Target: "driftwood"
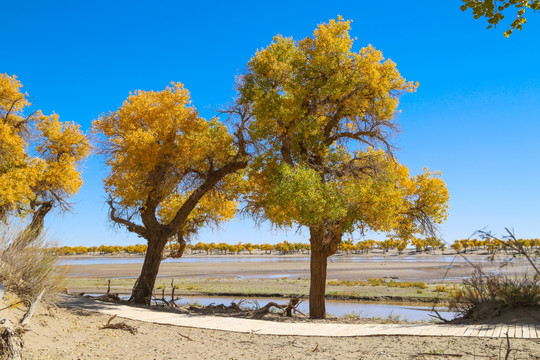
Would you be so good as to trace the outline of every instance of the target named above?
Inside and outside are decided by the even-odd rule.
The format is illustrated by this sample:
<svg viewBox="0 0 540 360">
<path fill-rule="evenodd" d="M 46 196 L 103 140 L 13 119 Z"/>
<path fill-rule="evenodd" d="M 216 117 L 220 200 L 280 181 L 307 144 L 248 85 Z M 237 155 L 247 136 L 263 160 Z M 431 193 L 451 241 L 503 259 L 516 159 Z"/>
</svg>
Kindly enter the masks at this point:
<svg viewBox="0 0 540 360">
<path fill-rule="evenodd" d="M 4 326 L 0 330 L 0 354 L 2 359 L 13 360 L 22 360 L 22 350 L 24 343 L 22 339 L 24 332 L 28 330 L 29 323 L 35 311 L 37 304 L 40 302 L 45 290 L 42 290 L 36 298 L 34 302 L 30 304 L 27 311 L 18 324 L 11 324 L 9 320 L 3 319 L 0 323 Z"/>
<path fill-rule="evenodd" d="M 123 302 L 123 301 L 119 296 L 118 294 L 114 293 L 109 293 L 96 297 L 96 299 L 106 301 Z"/>
<path fill-rule="evenodd" d="M 37 304 L 40 302 L 45 291 L 45 289 L 43 289 L 38 295 L 35 301 L 32 303 L 23 317 L 20 322 L 20 326 L 24 327 L 28 326 L 29 322 L 35 311 Z"/>
<path fill-rule="evenodd" d="M 118 315 L 113 315 L 108 321 L 101 329 L 118 329 L 128 331 L 132 334 L 134 335 L 136 334 L 138 330 L 133 326 L 129 325 L 124 322 L 114 323 L 116 324 L 111 324 L 111 321 Z"/>
<path fill-rule="evenodd" d="M 1 332 L 0 337 L 0 348 L 1 354 L 3 359 L 16 360 L 22 360 L 22 352 L 23 344 L 22 335 L 24 331 L 22 327 L 15 325 L 5 327 Z"/>
<path fill-rule="evenodd" d="M 265 315 L 269 313 L 271 308 L 274 307 L 282 311 L 281 316 L 285 315 L 288 317 L 292 317 L 293 313 L 298 313 L 305 316 L 298 308 L 298 306 L 301 302 L 301 300 L 297 298 L 291 298 L 288 304 L 283 304 L 281 305 L 274 302 L 270 302 L 266 305 L 256 311 L 253 317 L 257 318 L 261 318 L 265 316 Z"/>
<path fill-rule="evenodd" d="M 204 309 L 211 309 L 228 310 L 243 311 L 243 309 L 237 303 L 233 302 L 228 306 L 227 306 L 223 304 L 214 305 L 216 304 L 212 303 L 206 306 L 204 306 Z M 202 308 L 192 305 L 191 305 L 187 308 L 190 310 L 199 310 Z M 240 303 L 242 302 L 241 300 Z"/>
</svg>

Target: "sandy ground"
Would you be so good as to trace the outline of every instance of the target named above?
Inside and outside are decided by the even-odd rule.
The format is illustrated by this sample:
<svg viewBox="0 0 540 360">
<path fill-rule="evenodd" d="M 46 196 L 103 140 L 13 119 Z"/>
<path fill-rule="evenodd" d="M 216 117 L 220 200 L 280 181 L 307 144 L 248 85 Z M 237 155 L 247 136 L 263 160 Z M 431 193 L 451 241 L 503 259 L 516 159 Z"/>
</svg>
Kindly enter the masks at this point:
<svg viewBox="0 0 540 360">
<path fill-rule="evenodd" d="M 31 330 L 24 335 L 24 359 L 236 359 L 441 359 L 448 358 L 471 359 L 504 359 L 506 352 L 506 343 L 501 339 L 476 338 L 428 337 L 416 337 L 410 336 L 400 337 L 386 336 L 334 338 L 291 336 L 269 336 L 236 333 L 153 324 L 115 318 L 112 323 L 123 321 L 137 329 L 136 334 L 117 329 L 100 329 L 110 318 L 104 315 L 41 305 L 30 323 Z M 540 340 L 512 339 L 510 359 L 540 359 Z M 19 318 L 24 314 L 25 308 L 9 309 L 1 311 L 1 317 Z M 10 301 L 3 301 L 2 308 Z"/>
<path fill-rule="evenodd" d="M 116 318 L 113 323 L 123 321 L 137 329 L 136 334 L 117 329 L 101 329 L 108 320 L 108 316 L 41 304 L 30 323 L 31 331 L 24 334 L 24 359 L 255 359 L 451 359 L 504 359 L 507 350 L 506 339 L 448 337 L 384 336 L 332 338 L 292 336 L 269 336 L 253 334 L 245 334 L 154 324 Z M 396 277 L 402 281 L 436 281 L 443 278 L 464 276 L 471 271 L 470 267 L 459 264 L 448 271 L 448 263 L 434 261 L 420 262 L 396 261 L 390 262 L 383 261 L 375 263 L 329 262 L 328 279 L 351 279 L 358 280 L 370 278 Z M 161 266 L 160 275 L 174 277 L 212 277 L 293 273 L 308 278 L 309 262 L 261 262 L 257 263 L 166 263 Z M 116 276 L 138 276 L 142 264 L 76 265 L 71 267 L 71 277 L 85 277 L 104 278 Z M 540 340 L 512 339 L 510 345 L 511 351 L 509 359 L 540 359 Z M 22 307 L 1 310 L 0 318 L 21 319 L 26 309 Z M 0 300 L 0 308 L 4 307 L 14 299 Z M 486 264 L 489 269 L 498 270 L 498 264 Z"/>
</svg>

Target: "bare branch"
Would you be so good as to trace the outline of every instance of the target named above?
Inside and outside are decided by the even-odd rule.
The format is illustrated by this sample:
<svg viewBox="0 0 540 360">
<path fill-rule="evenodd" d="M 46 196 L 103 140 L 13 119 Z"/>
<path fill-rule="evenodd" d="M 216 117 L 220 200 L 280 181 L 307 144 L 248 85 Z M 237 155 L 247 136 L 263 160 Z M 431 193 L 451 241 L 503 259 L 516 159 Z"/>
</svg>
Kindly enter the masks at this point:
<svg viewBox="0 0 540 360">
<path fill-rule="evenodd" d="M 129 231 L 137 234 L 143 237 L 145 237 L 147 231 L 146 230 L 143 226 L 138 225 L 128 220 L 116 216 L 117 209 L 114 206 L 114 202 L 111 198 L 106 202 L 109 204 L 110 210 L 110 218 L 113 222 L 126 226 Z"/>
</svg>

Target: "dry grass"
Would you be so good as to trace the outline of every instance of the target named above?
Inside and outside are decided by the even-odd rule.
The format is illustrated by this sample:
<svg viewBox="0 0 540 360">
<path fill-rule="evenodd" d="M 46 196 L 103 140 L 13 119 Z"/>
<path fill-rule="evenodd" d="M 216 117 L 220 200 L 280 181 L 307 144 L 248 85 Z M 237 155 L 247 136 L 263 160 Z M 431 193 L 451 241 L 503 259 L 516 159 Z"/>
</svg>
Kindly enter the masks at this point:
<svg viewBox="0 0 540 360">
<path fill-rule="evenodd" d="M 5 286 L 7 291 L 17 294 L 20 298 L 33 300 L 38 293 L 45 288 L 46 300 L 50 301 L 54 300 L 55 296 L 64 288 L 65 281 L 67 274 L 67 269 L 60 265 L 60 258 L 48 249 L 51 245 L 46 239 L 44 235 L 40 235 L 30 246 L 22 247 L 10 246 L 17 236 L 24 236 L 24 234 L 10 226 L 2 226 L 0 229 L 0 282 Z"/>
<path fill-rule="evenodd" d="M 449 303 L 449 308 L 457 312 L 465 318 L 475 318 L 479 312 L 488 306 L 500 312 L 507 309 L 526 307 L 536 307 L 540 306 L 540 278 L 537 276 L 527 276 L 526 274 L 514 277 L 498 275 L 488 275 L 484 273 L 477 267 L 475 272 L 468 278 L 463 281 L 463 286 L 459 289 L 455 290 L 450 294 Z"/>
</svg>

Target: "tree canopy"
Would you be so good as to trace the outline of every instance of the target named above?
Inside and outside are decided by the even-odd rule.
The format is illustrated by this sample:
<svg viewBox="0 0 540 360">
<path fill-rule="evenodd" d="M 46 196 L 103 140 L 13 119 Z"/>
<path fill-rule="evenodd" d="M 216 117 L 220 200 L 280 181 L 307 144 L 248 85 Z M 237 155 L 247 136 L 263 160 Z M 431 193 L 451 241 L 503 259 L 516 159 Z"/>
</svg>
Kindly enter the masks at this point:
<svg viewBox="0 0 540 360">
<path fill-rule="evenodd" d="M 515 17 L 509 26 L 509 28 L 504 32 L 504 36 L 508 37 L 512 34 L 514 30 L 522 30 L 523 24 L 525 24 L 527 20 L 524 16 L 527 9 L 531 9 L 535 11 L 540 10 L 540 0 L 461 0 L 464 4 L 460 7 L 463 12 L 471 8 L 474 18 L 478 19 L 482 17 L 486 18 L 489 25 L 488 29 L 497 26 L 499 22 L 505 18 L 504 12 L 508 13 L 511 9 L 515 9 Z"/>
<path fill-rule="evenodd" d="M 0 73 L 0 155 L 0 220 L 10 215 L 24 217 L 31 214 L 32 218 L 28 228 L 37 233 L 41 231 L 45 215 L 55 206 L 64 210 L 69 209 L 68 199 L 77 193 L 82 184 L 79 168 L 82 161 L 88 156 L 90 149 L 88 140 L 75 123 L 60 121 L 57 114 L 45 115 L 39 110 L 26 115 L 25 111 L 30 105 L 27 94 L 22 92 L 22 85 L 15 76 Z"/>
<path fill-rule="evenodd" d="M 310 229 L 311 261 L 310 316 L 324 318 L 324 293 L 327 257 L 335 253 L 344 233 L 357 229 L 385 231 L 407 236 L 433 227 L 445 218 L 448 195 L 444 182 L 435 174 L 426 171 L 416 177 L 410 177 L 407 169 L 393 159 L 390 137 L 397 127 L 394 117 L 401 94 L 414 91 L 417 85 L 404 79 L 392 61 L 384 59 L 381 52 L 369 45 L 356 52 L 352 51 L 353 41 L 349 34 L 350 22 L 339 18 L 318 26 L 312 36 L 298 41 L 278 35 L 268 47 L 258 51 L 248 64 L 248 70 L 239 83 L 240 103 L 249 104 L 253 116 L 247 127 L 257 153 L 249 171 L 251 191 L 248 207 L 255 215 L 268 219 L 280 226 L 302 225 Z"/>
<path fill-rule="evenodd" d="M 174 83 L 162 91 L 137 91 L 131 94 L 118 110 L 103 115 L 93 123 L 93 131 L 101 136 L 100 152 L 105 156 L 110 172 L 104 181 L 106 191 L 109 195 L 110 215 L 111 220 L 144 238 L 148 241 L 148 250 L 141 275 L 132 295 L 137 303 L 148 303 L 166 242 L 175 236 L 181 245 L 180 256 L 185 244 L 185 239 L 202 226 L 229 219 L 235 214 L 237 196 L 242 191 L 243 179 L 239 171 L 247 165 L 247 156 L 241 135 L 236 136 L 228 132 L 227 127 L 216 119 L 204 120 L 191 104 L 189 92 L 179 83 Z"/>
</svg>

